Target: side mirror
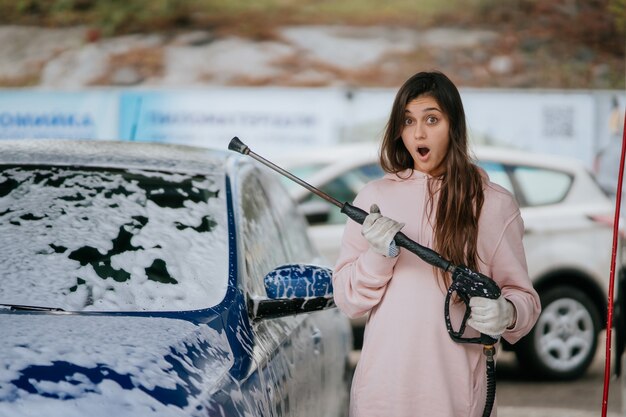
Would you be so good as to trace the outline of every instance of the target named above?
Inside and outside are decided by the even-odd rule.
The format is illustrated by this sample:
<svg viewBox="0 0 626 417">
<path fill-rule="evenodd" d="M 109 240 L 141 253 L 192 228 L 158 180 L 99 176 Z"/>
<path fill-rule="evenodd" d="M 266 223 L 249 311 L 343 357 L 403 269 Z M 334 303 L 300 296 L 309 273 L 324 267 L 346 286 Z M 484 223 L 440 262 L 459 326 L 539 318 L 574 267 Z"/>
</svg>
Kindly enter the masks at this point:
<svg viewBox="0 0 626 417">
<path fill-rule="evenodd" d="M 327 223 L 330 217 L 331 210 L 331 206 L 326 202 L 320 201 L 313 199 L 300 204 L 298 207 L 299 211 L 304 215 L 309 225 L 315 225 Z"/>
<path fill-rule="evenodd" d="M 265 276 L 264 281 L 267 294 L 267 298 L 249 300 L 253 320 L 283 317 L 288 316 L 322 310 L 335 307 L 332 284 L 332 271 L 328 268 L 303 264 L 289 264 L 278 267 Z"/>
</svg>

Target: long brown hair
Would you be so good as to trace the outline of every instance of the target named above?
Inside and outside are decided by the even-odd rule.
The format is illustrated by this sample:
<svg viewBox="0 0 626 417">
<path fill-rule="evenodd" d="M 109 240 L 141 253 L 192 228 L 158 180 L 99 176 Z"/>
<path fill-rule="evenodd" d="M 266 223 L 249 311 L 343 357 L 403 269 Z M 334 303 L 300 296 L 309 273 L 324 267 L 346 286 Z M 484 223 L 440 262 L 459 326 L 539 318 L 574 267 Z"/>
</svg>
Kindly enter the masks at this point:
<svg viewBox="0 0 626 417">
<path fill-rule="evenodd" d="M 401 135 L 404 127 L 405 109 L 409 102 L 421 96 L 428 96 L 435 99 L 449 120 L 449 149 L 443 162 L 444 168 L 443 173 L 435 180 L 429 180 L 429 206 L 427 216 L 431 217 L 435 200 L 434 196 L 438 192 L 437 204 L 433 226 L 434 230 L 434 250 L 456 265 L 463 264 L 478 271 L 478 253 L 477 249 L 478 223 L 484 199 L 482 177 L 478 167 L 473 164 L 469 155 L 466 123 L 464 110 L 459 92 L 450 79 L 440 72 L 420 72 L 408 79 L 400 89 L 395 98 L 382 142 L 380 160 L 381 165 L 386 172 L 395 173 L 414 168 L 414 161 L 402 142 Z M 448 287 L 450 278 L 443 271 L 437 270 L 444 283 Z"/>
</svg>

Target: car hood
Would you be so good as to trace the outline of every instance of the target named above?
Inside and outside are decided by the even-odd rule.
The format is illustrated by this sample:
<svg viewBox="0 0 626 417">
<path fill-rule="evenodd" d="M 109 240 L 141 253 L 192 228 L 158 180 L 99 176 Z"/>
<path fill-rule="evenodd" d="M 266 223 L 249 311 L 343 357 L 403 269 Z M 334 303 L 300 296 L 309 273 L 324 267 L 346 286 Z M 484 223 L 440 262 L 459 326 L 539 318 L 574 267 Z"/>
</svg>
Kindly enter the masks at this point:
<svg viewBox="0 0 626 417">
<path fill-rule="evenodd" d="M 7 313 L 0 316 L 0 415 L 22 416 L 86 416 L 153 415 L 166 416 L 189 415 L 191 410 L 203 409 L 202 402 L 227 374 L 233 363 L 233 356 L 224 332 L 203 324 L 194 324 L 184 320 L 148 317 L 128 317 L 108 315 L 74 315 Z"/>
</svg>

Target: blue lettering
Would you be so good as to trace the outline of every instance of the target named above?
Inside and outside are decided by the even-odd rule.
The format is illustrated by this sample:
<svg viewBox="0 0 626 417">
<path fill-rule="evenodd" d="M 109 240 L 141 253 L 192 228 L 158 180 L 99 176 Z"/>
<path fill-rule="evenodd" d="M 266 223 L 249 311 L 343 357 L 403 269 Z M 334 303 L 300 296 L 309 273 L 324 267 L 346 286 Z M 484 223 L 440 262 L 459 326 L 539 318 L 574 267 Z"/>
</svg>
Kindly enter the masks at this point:
<svg viewBox="0 0 626 417">
<path fill-rule="evenodd" d="M 146 114 L 146 119 L 148 123 L 158 125 L 215 125 L 219 126 L 228 125 L 267 126 L 285 127 L 298 126 L 310 127 L 316 125 L 316 120 L 315 116 L 309 115 L 277 115 L 257 113 L 225 114 L 186 112 L 171 113 L 158 111 L 152 111 Z"/>
<path fill-rule="evenodd" d="M 1 113 L 0 116 L 0 124 L 2 124 L 2 126 L 9 126 L 11 125 L 13 120 L 12 116 L 8 113 Z"/>
<path fill-rule="evenodd" d="M 30 126 L 32 123 L 32 118 L 30 115 L 24 114 L 17 114 L 15 117 L 15 125 L 23 127 L 24 126 Z"/>
<path fill-rule="evenodd" d="M 61 127 L 93 127 L 95 124 L 93 117 L 89 114 L 55 113 L 46 114 L 48 113 L 33 114 L 29 113 L 20 113 L 0 112 L 0 124 L 3 128 L 16 127 L 28 128 Z"/>
<path fill-rule="evenodd" d="M 46 116 L 47 115 L 37 115 L 34 120 L 33 122 L 33 126 L 38 127 L 45 126 L 49 124 L 49 122 Z"/>
<path fill-rule="evenodd" d="M 50 125 L 53 126 L 59 125 L 63 125 L 63 120 L 62 120 L 60 115 L 55 115 L 51 117 L 50 121 Z"/>
<path fill-rule="evenodd" d="M 82 126 L 89 126 L 91 127 L 95 126 L 95 123 L 91 115 L 87 114 L 84 114 L 82 118 Z"/>
</svg>

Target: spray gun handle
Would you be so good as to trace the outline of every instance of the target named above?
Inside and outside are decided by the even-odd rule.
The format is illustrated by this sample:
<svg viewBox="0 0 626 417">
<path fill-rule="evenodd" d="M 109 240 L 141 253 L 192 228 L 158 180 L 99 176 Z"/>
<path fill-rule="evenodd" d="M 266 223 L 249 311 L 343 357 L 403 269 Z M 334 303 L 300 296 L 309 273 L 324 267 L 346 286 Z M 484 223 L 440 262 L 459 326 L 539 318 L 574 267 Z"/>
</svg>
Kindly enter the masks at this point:
<svg viewBox="0 0 626 417">
<path fill-rule="evenodd" d="M 351 219 L 360 224 L 362 224 L 369 213 L 361 209 L 346 202 L 341 207 L 341 212 L 347 215 Z"/>
<path fill-rule="evenodd" d="M 421 245 L 407 237 L 404 233 L 398 232 L 394 238 L 397 246 L 405 248 L 416 255 L 429 264 L 447 271 L 452 267 L 451 262 L 445 259 L 435 251 L 431 249 Z M 369 213 L 346 202 L 341 208 L 341 212 L 345 214 L 357 223 L 362 224 Z"/>
<path fill-rule="evenodd" d="M 472 297 L 482 297 L 492 299 L 498 299 L 501 295 L 501 291 L 498 285 L 490 277 L 472 270 L 462 264 L 455 267 L 452 273 L 452 282 L 447 292 L 445 303 L 444 314 L 447 329 L 451 338 L 457 342 L 462 343 L 476 343 L 486 346 L 495 344 L 499 339 L 482 333 L 478 337 L 472 338 L 463 336 L 466 327 L 466 323 L 471 313 L 469 301 Z M 452 326 L 449 308 L 452 301 L 452 297 L 454 293 L 465 303 L 465 312 L 459 330 L 455 331 Z"/>
</svg>

